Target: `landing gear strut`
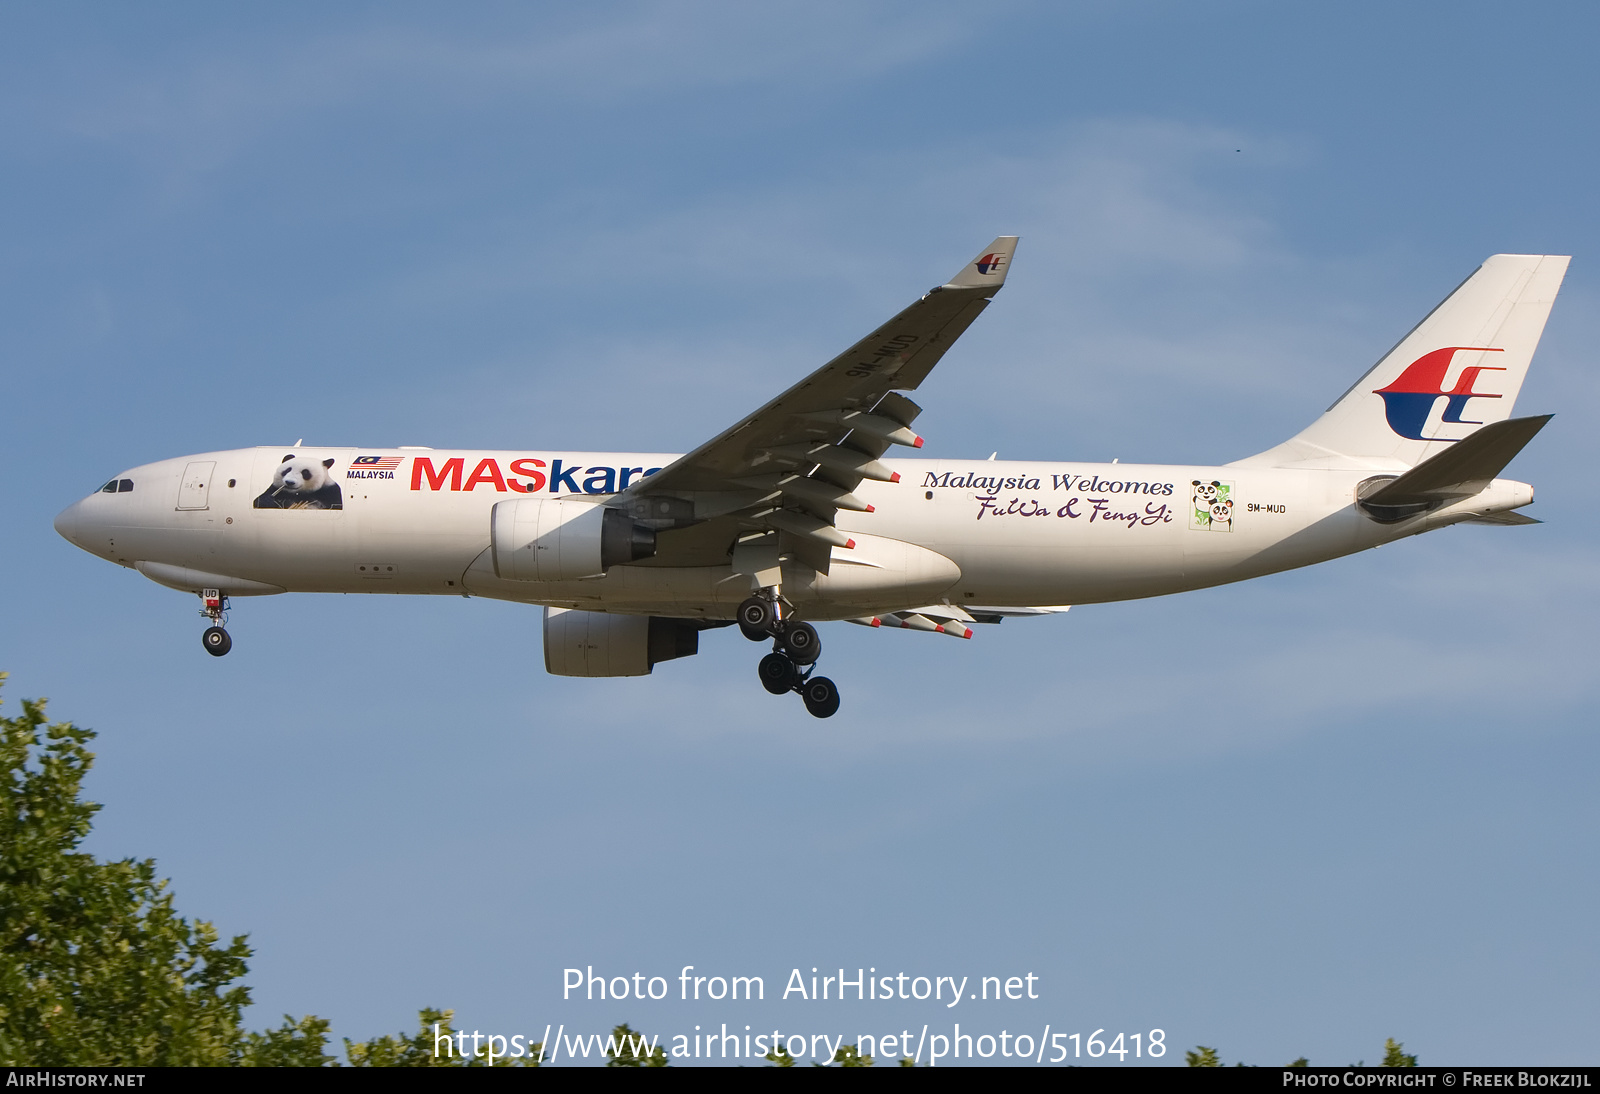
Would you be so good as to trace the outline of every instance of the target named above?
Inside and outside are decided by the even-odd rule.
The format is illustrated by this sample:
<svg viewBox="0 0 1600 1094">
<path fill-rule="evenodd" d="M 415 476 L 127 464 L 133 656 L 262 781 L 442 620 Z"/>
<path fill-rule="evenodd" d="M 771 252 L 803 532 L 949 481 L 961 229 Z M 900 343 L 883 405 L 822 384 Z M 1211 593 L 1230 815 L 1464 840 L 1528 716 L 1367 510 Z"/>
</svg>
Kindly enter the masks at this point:
<svg viewBox="0 0 1600 1094">
<path fill-rule="evenodd" d="M 212 625 L 203 632 L 202 643 L 207 653 L 217 657 L 227 654 L 231 648 L 231 638 L 222 625 L 225 621 L 227 611 L 230 605 L 228 599 L 215 589 L 205 589 L 201 593 L 204 605 L 199 613 L 211 620 Z"/>
<path fill-rule="evenodd" d="M 754 641 L 772 640 L 774 650 L 762 658 L 758 666 L 758 673 L 762 686 L 770 693 L 780 695 L 791 691 L 800 694 L 808 712 L 816 717 L 825 718 L 837 713 L 840 703 L 838 688 L 829 678 L 814 675 L 814 665 L 821 653 L 821 639 L 812 624 L 784 617 L 783 606 L 775 588 L 762 590 L 764 595 L 752 596 L 740 604 L 736 613 L 738 625 L 746 637 Z"/>
</svg>

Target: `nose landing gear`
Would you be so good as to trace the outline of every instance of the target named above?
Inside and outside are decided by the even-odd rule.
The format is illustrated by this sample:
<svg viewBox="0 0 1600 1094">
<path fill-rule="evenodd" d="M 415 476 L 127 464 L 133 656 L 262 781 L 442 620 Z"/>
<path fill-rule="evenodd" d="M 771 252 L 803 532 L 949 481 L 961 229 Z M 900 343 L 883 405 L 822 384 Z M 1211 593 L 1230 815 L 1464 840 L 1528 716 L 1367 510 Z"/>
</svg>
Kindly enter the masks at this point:
<svg viewBox="0 0 1600 1094">
<path fill-rule="evenodd" d="M 201 594 L 204 606 L 199 613 L 211 620 L 212 625 L 203 632 L 202 643 L 207 653 L 217 657 L 227 654 L 231 648 L 231 638 L 222 625 L 226 620 L 226 613 L 230 605 L 228 599 L 216 589 L 204 589 Z"/>
<path fill-rule="evenodd" d="M 754 596 L 741 603 L 736 613 L 738 625 L 746 637 L 754 641 L 773 640 L 773 651 L 762 658 L 757 668 L 762 687 L 777 696 L 792 691 L 800 694 L 808 712 L 818 718 L 830 717 L 839 710 L 840 699 L 837 687 L 830 678 L 814 675 L 814 666 L 821 653 L 821 640 L 815 628 L 806 622 L 784 618 L 780 602 L 775 595 L 768 597 Z"/>
</svg>

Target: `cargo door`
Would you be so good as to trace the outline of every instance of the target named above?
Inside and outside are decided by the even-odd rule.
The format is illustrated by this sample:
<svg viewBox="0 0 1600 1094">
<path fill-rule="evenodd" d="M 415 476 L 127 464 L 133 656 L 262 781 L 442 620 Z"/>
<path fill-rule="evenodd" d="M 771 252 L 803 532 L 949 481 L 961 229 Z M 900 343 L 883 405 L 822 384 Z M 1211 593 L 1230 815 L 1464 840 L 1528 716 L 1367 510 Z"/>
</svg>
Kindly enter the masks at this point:
<svg viewBox="0 0 1600 1094">
<path fill-rule="evenodd" d="M 181 510 L 204 510 L 208 508 L 209 491 L 215 466 L 215 461 L 196 461 L 188 464 L 182 478 L 176 509 Z"/>
</svg>

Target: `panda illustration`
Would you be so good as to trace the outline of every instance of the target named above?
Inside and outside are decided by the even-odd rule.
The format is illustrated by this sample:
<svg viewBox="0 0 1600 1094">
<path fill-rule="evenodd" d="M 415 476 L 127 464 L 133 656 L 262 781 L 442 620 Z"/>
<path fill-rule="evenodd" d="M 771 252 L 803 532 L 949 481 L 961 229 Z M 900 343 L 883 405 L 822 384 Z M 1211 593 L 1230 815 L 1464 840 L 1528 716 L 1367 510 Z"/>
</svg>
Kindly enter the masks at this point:
<svg viewBox="0 0 1600 1094">
<path fill-rule="evenodd" d="M 1226 498 L 1226 489 L 1220 481 L 1214 480 L 1208 483 L 1192 479 L 1192 527 L 1203 529 L 1211 527 L 1213 506 Z"/>
<path fill-rule="evenodd" d="M 1235 504 L 1232 497 L 1233 483 L 1216 480 L 1208 482 L 1192 480 L 1190 527 L 1197 530 L 1228 532 L 1232 530 L 1232 518 Z"/>
<path fill-rule="evenodd" d="M 255 499 L 253 507 L 259 509 L 342 509 L 342 492 L 329 473 L 336 460 L 330 458 L 320 461 L 288 453 L 274 473 L 272 483 L 264 493 Z"/>
</svg>

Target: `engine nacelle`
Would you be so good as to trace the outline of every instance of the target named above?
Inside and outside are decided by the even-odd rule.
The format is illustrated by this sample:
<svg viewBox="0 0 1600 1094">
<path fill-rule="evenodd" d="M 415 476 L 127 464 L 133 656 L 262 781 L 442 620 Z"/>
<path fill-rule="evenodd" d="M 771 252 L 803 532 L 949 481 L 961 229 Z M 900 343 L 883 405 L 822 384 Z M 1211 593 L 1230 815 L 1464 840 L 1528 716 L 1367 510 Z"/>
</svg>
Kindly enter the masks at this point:
<svg viewBox="0 0 1600 1094">
<path fill-rule="evenodd" d="M 494 572 L 503 579 L 529 581 L 565 581 L 601 575 L 611 566 L 653 556 L 656 550 L 654 530 L 634 522 L 626 513 L 591 502 L 558 498 L 535 498 L 498 502 L 491 511 L 491 544 Z"/>
<path fill-rule="evenodd" d="M 547 672 L 555 675 L 593 677 L 634 676 L 650 674 L 655 663 L 697 654 L 699 627 L 690 620 L 553 608 L 544 609 L 544 653 Z"/>
</svg>

